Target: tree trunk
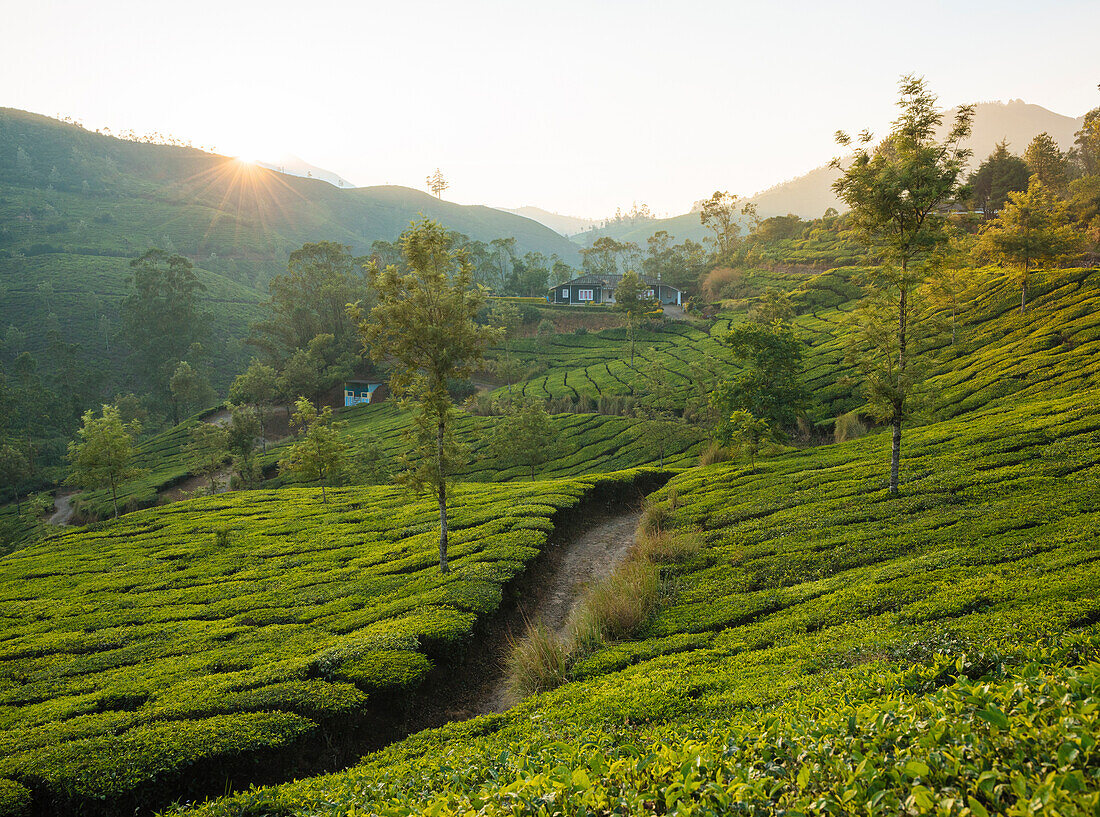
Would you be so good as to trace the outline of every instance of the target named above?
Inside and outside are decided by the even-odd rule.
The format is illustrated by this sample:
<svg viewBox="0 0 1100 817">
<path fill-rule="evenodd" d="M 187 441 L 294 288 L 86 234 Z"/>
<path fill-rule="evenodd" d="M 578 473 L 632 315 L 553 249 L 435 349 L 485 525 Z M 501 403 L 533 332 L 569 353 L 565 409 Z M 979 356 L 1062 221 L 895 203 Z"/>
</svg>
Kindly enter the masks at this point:
<svg viewBox="0 0 1100 817">
<path fill-rule="evenodd" d="M 900 450 L 901 444 L 901 418 L 894 420 L 892 427 L 892 441 L 891 464 L 890 482 L 889 493 L 898 494 Z"/>
<path fill-rule="evenodd" d="M 112 498 L 113 508 L 113 514 L 115 519 L 119 518 L 118 517 L 117 498 L 117 488 L 114 480 L 112 478 L 111 483 Z"/>
<path fill-rule="evenodd" d="M 890 493 L 898 494 L 898 478 L 901 440 L 901 426 L 904 415 L 905 400 L 906 396 L 904 379 L 906 363 L 908 290 L 905 282 L 907 274 L 907 263 L 903 262 L 903 282 L 899 295 L 899 311 L 898 334 L 899 347 L 898 366 L 897 401 L 894 407 L 891 460 Z"/>
<path fill-rule="evenodd" d="M 1027 285 L 1027 271 L 1025 267 L 1025 273 L 1021 283 L 1021 313 L 1026 313 Z"/>
<path fill-rule="evenodd" d="M 446 480 L 443 467 L 444 445 L 444 437 L 445 427 L 443 422 L 439 422 L 437 430 L 437 453 L 438 497 L 440 520 L 440 528 L 439 551 L 441 574 L 449 572 L 447 552 L 448 546 L 448 526 L 446 496 Z"/>
</svg>

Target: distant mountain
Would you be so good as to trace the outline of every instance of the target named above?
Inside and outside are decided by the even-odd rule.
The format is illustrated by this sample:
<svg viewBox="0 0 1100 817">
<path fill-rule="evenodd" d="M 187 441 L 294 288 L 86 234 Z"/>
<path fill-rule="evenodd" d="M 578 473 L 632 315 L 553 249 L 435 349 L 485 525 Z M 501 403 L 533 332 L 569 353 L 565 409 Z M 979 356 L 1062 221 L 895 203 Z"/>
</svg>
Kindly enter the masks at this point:
<svg viewBox="0 0 1100 817">
<path fill-rule="evenodd" d="M 991 153 L 998 142 L 1007 140 L 1012 152 L 1021 155 L 1032 139 L 1041 132 L 1048 132 L 1065 151 L 1074 145 L 1075 134 L 1083 125 L 1083 117 L 1073 118 L 1055 113 L 1038 105 L 1013 100 L 1008 102 L 989 102 L 976 104 L 972 134 L 966 145 L 974 152 L 970 167 L 975 167 Z M 846 206 L 836 198 L 830 187 L 839 174 L 826 165 L 758 193 L 752 197 L 762 217 L 794 213 L 804 218 L 818 217 L 830 206 L 842 211 Z M 945 117 L 945 127 L 954 114 L 953 109 Z"/>
<path fill-rule="evenodd" d="M 1073 118 L 1058 114 L 1036 105 L 1013 100 L 1007 103 L 991 102 L 977 104 L 972 135 L 966 144 L 973 152 L 972 167 L 976 166 L 990 154 L 999 141 L 1006 138 L 1013 153 L 1022 154 L 1033 137 L 1046 130 L 1065 151 L 1073 145 L 1076 131 L 1083 125 L 1083 117 Z M 830 206 L 840 211 L 847 209 L 830 188 L 838 173 L 826 164 L 795 178 L 766 189 L 750 197 L 757 205 L 759 215 L 763 218 L 791 213 L 807 218 L 820 217 Z M 578 243 L 589 245 L 601 235 L 608 235 L 620 241 L 634 241 L 644 246 L 645 239 L 658 230 L 666 230 L 680 241 L 688 238 L 699 241 L 707 234 L 701 224 L 697 213 L 690 213 L 665 219 L 630 222 L 616 222 L 572 236 Z M 952 110 L 944 119 L 951 120 Z"/>
<path fill-rule="evenodd" d="M 527 206 L 516 209 L 498 208 L 506 212 L 512 213 L 538 222 L 546 226 L 564 236 L 571 236 L 581 232 L 596 224 L 597 220 L 571 216 L 550 212 L 537 207 Z"/>
<path fill-rule="evenodd" d="M 260 166 L 285 174 L 306 178 L 313 178 L 328 182 L 339 188 L 351 188 L 356 186 L 332 171 L 315 166 L 292 154 L 285 155 L 270 161 L 257 161 Z"/>
</svg>

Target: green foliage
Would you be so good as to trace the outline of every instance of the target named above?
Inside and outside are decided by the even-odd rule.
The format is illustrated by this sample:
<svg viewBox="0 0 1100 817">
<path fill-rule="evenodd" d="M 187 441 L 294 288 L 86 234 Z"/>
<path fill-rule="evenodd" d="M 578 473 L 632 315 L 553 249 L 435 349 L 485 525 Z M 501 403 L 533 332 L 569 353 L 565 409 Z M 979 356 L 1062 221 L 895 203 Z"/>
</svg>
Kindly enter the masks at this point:
<svg viewBox="0 0 1100 817">
<path fill-rule="evenodd" d="M 448 544 L 446 491 L 455 461 L 461 457 L 453 443 L 451 423 L 453 408 L 448 387 L 450 381 L 467 378 L 482 361 L 486 347 L 500 334 L 494 329 L 477 325 L 473 320 L 484 300 L 482 292 L 472 286 L 473 267 L 465 255 L 452 250 L 450 237 L 441 225 L 426 218 L 412 224 L 401 238 L 401 249 L 408 273 L 393 265 L 381 270 L 373 260 L 367 272 L 378 301 L 365 320 L 359 304 L 350 313 L 359 320 L 359 333 L 374 360 L 392 359 L 391 392 L 403 404 L 415 404 L 418 411 L 415 427 L 417 445 L 407 460 L 406 483 L 415 489 L 431 488 L 438 496 L 440 519 L 440 570 L 446 573 Z"/>
<path fill-rule="evenodd" d="M 648 287 L 633 270 L 629 270 L 621 278 L 615 288 L 615 302 L 614 309 L 620 313 L 629 338 L 630 358 L 630 367 L 634 366 L 634 356 L 637 331 L 645 315 L 660 307 L 655 300 L 646 296 Z"/>
<path fill-rule="evenodd" d="M 217 491 L 216 477 L 223 467 L 229 454 L 228 447 L 229 443 L 227 429 L 213 423 L 200 423 L 190 430 L 190 439 L 184 452 L 197 462 L 196 471 L 209 480 L 209 495 L 214 495 Z"/>
<path fill-rule="evenodd" d="M 735 360 L 743 368 L 732 380 L 720 383 L 712 398 L 721 418 L 726 418 L 732 411 L 744 410 L 765 421 L 777 432 L 793 427 L 799 414 L 808 404 L 809 396 L 802 382 L 803 344 L 795 335 L 790 325 L 778 322 L 771 324 L 747 323 L 734 328 L 721 339 L 729 347 Z"/>
<path fill-rule="evenodd" d="M 924 258 L 946 240 L 945 219 L 938 210 L 956 194 L 959 175 L 971 152 L 960 145 L 970 134 L 974 106 L 960 106 L 943 141 L 937 141 L 937 129 L 944 119 L 923 79 L 910 75 L 901 79 L 899 106 L 902 112 L 888 138 L 872 152 L 865 147 L 872 137 L 868 131 L 861 135 L 861 144 L 833 188 L 851 206 L 853 223 L 869 244 L 881 250 L 887 263 L 867 279 L 867 292 L 858 317 L 854 344 L 865 352 L 857 358 L 863 371 L 867 396 L 873 412 L 893 427 L 890 491 L 897 492 L 902 425 L 908 413 L 909 394 L 919 377 L 911 361 L 912 327 L 918 316 L 914 307 L 923 276 L 910 266 Z M 852 142 L 846 134 L 838 131 L 837 142 L 846 148 Z M 839 158 L 833 165 L 841 169 Z"/>
<path fill-rule="evenodd" d="M 526 401 L 511 411 L 495 424 L 489 446 L 490 453 L 507 466 L 524 466 L 528 468 L 531 480 L 535 479 L 536 469 L 556 457 L 561 446 L 544 406 L 533 401 Z"/>
<path fill-rule="evenodd" d="M 993 218 L 1002 208 L 1011 192 L 1026 190 L 1031 173 L 1025 161 L 1009 152 L 1007 142 L 1003 141 L 996 145 L 995 149 L 967 179 L 967 188 L 971 201 L 982 212 L 985 219 Z"/>
<path fill-rule="evenodd" d="M 172 372 L 194 343 L 204 340 L 208 334 L 207 316 L 200 310 L 198 298 L 205 289 L 188 258 L 160 249 L 150 249 L 131 262 L 130 292 L 122 303 L 121 319 L 125 329 L 127 343 L 134 352 L 136 370 L 147 386 L 162 395 L 167 391 L 168 372 Z"/>
<path fill-rule="evenodd" d="M 872 473 L 888 442 L 877 436 L 777 456 L 756 476 L 728 464 L 685 472 L 656 495 L 663 500 L 675 489 L 674 534 L 701 530 L 702 547 L 679 566 L 674 592 L 630 641 L 603 644 L 570 666 L 571 681 L 508 712 L 412 736 L 340 774 L 245 794 L 200 810 L 211 817 L 263 796 L 300 814 L 361 812 L 396 813 L 539 813 L 551 793 L 560 812 L 687 810 L 729 812 L 738 802 L 761 811 L 867 811 L 876 803 L 891 813 L 940 806 L 946 814 L 1023 812 L 1037 796 L 1066 813 L 1092 813 L 1095 687 L 1100 669 L 1094 621 L 1100 613 L 1100 569 L 1092 559 L 1100 453 L 1094 389 L 1060 399 L 1004 400 L 963 417 L 911 430 L 906 469 L 921 485 L 898 498 Z"/>
<path fill-rule="evenodd" d="M 726 422 L 720 424 L 716 430 L 716 440 L 736 453 L 749 455 L 751 472 L 755 473 L 757 457 L 765 445 L 775 440 L 775 432 L 766 418 L 755 417 L 750 411 L 741 409 L 732 412 Z"/>
<path fill-rule="evenodd" d="M 1080 239 L 1069 225 L 1066 205 L 1055 197 L 1052 191 L 1037 174 L 1030 177 L 1026 191 L 1009 193 L 1008 202 L 995 219 L 983 225 L 978 250 L 986 256 L 1010 265 L 1017 270 L 1017 278 L 1021 291 L 1021 312 L 1026 309 L 1028 288 L 1032 270 L 1049 267 L 1062 260 L 1079 248 Z"/>
<path fill-rule="evenodd" d="M 326 487 L 335 484 L 347 466 L 347 443 L 339 433 L 344 423 L 334 420 L 332 408 L 327 405 L 319 412 L 307 398 L 301 397 L 296 401 L 296 410 L 291 419 L 291 427 L 297 431 L 298 437 L 289 447 L 285 455 L 279 462 L 280 473 L 293 475 L 296 480 L 308 484 L 320 484 L 322 501 L 327 503 Z"/>
<path fill-rule="evenodd" d="M 97 419 L 90 410 L 83 416 L 77 439 L 69 444 L 69 456 L 72 466 L 68 482 L 79 487 L 89 489 L 105 488 L 110 490 L 114 517 L 118 516 L 117 492 L 119 484 L 142 475 L 141 469 L 134 465 L 134 452 L 132 438 L 140 432 L 140 425 L 135 421 L 125 424 L 121 420 L 117 407 L 104 405 L 101 416 Z"/>
</svg>

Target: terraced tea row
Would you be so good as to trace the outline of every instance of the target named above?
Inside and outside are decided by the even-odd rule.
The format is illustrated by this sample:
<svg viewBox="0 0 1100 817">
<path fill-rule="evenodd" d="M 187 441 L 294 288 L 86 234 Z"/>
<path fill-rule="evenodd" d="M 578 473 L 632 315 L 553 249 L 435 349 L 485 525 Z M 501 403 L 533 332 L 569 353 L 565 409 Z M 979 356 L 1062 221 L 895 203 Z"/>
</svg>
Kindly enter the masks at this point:
<svg viewBox="0 0 1100 817">
<path fill-rule="evenodd" d="M 437 560 L 438 517 L 435 502 L 413 500 L 393 487 L 333 490 L 326 505 L 313 489 L 238 492 L 127 515 L 118 522 L 57 537 L 0 560 L 0 748 L 0 774 L 36 790 L 41 801 L 87 809 L 94 802 L 156 803 L 189 767 L 216 762 L 228 770 L 260 753 L 318 739 L 339 720 L 345 726 L 418 685 L 437 661 L 461 647 L 480 618 L 498 609 L 503 588 L 544 547 L 556 514 L 577 504 L 599 484 L 605 490 L 632 483 L 634 473 L 591 478 L 455 488 L 452 522 L 452 573 L 439 574 Z"/>
</svg>

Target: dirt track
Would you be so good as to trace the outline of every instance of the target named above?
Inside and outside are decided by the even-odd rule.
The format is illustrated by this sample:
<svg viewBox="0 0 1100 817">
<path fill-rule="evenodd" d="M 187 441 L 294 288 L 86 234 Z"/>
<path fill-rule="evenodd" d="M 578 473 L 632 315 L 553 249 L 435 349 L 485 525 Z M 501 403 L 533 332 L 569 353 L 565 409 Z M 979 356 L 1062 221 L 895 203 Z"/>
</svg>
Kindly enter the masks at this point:
<svg viewBox="0 0 1100 817">
<path fill-rule="evenodd" d="M 608 517 L 584 531 L 562 548 L 561 554 L 532 607 L 522 611 L 526 621 L 538 621 L 563 636 L 569 615 L 582 597 L 587 587 L 609 574 L 626 556 L 634 541 L 634 534 L 640 520 L 641 511 L 631 510 Z M 504 711 L 513 703 L 501 668 L 499 675 L 487 687 L 484 699 L 479 709 L 484 713 Z"/>
</svg>

